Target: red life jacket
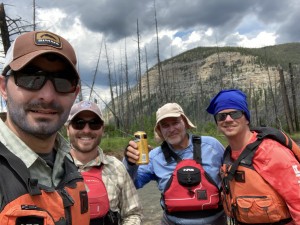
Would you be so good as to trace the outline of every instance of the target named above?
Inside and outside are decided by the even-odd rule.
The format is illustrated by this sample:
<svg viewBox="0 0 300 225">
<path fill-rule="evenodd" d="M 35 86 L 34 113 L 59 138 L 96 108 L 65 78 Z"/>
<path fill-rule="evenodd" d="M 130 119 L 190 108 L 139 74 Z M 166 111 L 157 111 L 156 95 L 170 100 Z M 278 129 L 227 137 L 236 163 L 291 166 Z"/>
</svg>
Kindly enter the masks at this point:
<svg viewBox="0 0 300 225">
<path fill-rule="evenodd" d="M 26 166 L 23 161 L 12 153 L 0 142 L 0 190 L 2 197 L 2 203 L 0 215 L 1 225 L 20 225 L 25 224 L 46 225 L 63 225 L 67 224 L 74 225 L 88 225 L 90 220 L 88 208 L 88 198 L 83 181 L 83 179 L 74 163 L 65 156 L 64 163 L 64 172 L 63 179 L 56 188 L 46 186 L 39 184 L 37 179 L 32 179 Z"/>
<path fill-rule="evenodd" d="M 165 141 L 162 145 L 162 150 L 165 156 L 167 162 L 171 162 L 171 157 L 175 159 L 178 163 L 165 188 L 162 198 L 167 212 L 196 211 L 201 211 L 211 209 L 218 209 L 220 200 L 219 190 L 212 178 L 206 173 L 201 164 L 202 163 L 201 154 L 201 137 L 194 136 L 192 137 L 193 143 L 193 159 L 186 159 L 182 160 L 176 153 L 171 150 Z"/>
<path fill-rule="evenodd" d="M 90 210 L 91 219 L 104 217 L 108 212 L 110 207 L 109 206 L 109 201 L 107 191 L 105 186 L 102 180 L 102 169 L 103 165 L 98 167 L 92 167 L 89 171 L 81 172 L 82 175 L 84 179 L 85 184 L 87 185 L 89 190 L 88 195 Z"/>
</svg>

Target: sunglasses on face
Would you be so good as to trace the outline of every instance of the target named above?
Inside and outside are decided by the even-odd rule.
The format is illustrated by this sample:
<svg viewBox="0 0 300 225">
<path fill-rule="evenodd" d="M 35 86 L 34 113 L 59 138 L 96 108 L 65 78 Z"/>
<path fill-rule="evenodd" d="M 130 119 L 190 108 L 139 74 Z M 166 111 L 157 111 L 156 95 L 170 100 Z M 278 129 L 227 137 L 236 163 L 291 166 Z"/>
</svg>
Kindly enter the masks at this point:
<svg viewBox="0 0 300 225">
<path fill-rule="evenodd" d="M 38 68 L 34 67 L 29 67 L 23 69 L 19 71 L 11 71 L 9 75 L 14 75 L 15 84 L 20 87 L 25 89 L 34 91 L 39 90 L 43 87 L 49 79 L 52 83 L 56 92 L 61 93 L 71 93 L 75 92 L 78 82 L 78 78 L 73 72 L 68 70 L 56 72 L 49 72 L 43 71 Z"/>
<path fill-rule="evenodd" d="M 237 110 L 238 111 L 233 111 L 226 113 L 219 113 L 215 115 L 215 120 L 218 121 L 222 121 L 226 120 L 226 119 L 228 115 L 233 119 L 238 119 L 242 117 L 244 113 L 243 111 Z"/>
<path fill-rule="evenodd" d="M 103 125 L 103 121 L 97 118 L 97 119 L 86 120 L 80 119 L 76 119 L 72 120 L 71 125 L 75 130 L 81 130 L 85 128 L 83 127 L 85 127 L 87 123 L 89 127 L 92 130 L 99 130 Z"/>
</svg>

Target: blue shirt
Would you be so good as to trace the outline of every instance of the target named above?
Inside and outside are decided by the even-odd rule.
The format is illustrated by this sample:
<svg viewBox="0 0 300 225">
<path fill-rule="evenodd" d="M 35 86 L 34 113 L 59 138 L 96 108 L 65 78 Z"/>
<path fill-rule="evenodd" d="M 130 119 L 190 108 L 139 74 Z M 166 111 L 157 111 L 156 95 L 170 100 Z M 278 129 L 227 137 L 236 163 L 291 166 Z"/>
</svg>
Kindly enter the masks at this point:
<svg viewBox="0 0 300 225">
<path fill-rule="evenodd" d="M 162 151 L 161 146 L 159 146 L 149 152 L 149 164 L 137 166 L 137 165 L 130 166 L 126 160 L 123 161 L 128 171 L 132 178 L 137 189 L 141 188 L 150 181 L 155 180 L 158 184 L 158 189 L 163 192 L 167 183 L 167 182 L 175 169 L 177 163 L 172 157 L 172 161 L 168 164 Z M 220 188 L 221 184 L 221 178 L 219 172 L 222 162 L 224 152 L 224 148 L 220 142 L 216 139 L 212 137 L 208 136 L 201 136 L 201 149 L 202 165 L 205 170 Z M 193 152 L 192 135 L 189 135 L 189 145 L 184 149 L 176 151 L 170 147 L 181 159 L 193 159 Z"/>
<path fill-rule="evenodd" d="M 137 166 L 138 165 L 129 165 L 125 158 L 123 161 L 129 173 L 134 181 L 136 188 L 141 188 L 150 181 L 155 180 L 161 193 L 163 193 L 167 183 L 172 174 L 175 169 L 177 163 L 172 157 L 172 161 L 168 164 L 162 151 L 161 146 L 159 146 L 149 152 L 149 164 Z M 223 160 L 224 148 L 218 140 L 209 136 L 201 136 L 201 149 L 202 165 L 204 169 L 219 187 L 221 186 L 221 178 L 219 173 Z M 226 224 L 226 217 L 223 210 L 213 215 L 203 218 L 199 214 L 199 218 L 181 218 L 174 215 L 164 213 L 163 217 L 166 217 L 168 221 L 178 224 L 183 225 L 217 224 L 220 225 Z M 186 149 L 178 150 L 174 150 L 170 145 L 169 147 L 182 159 L 193 159 L 193 150 L 192 135 L 189 135 L 189 143 Z M 163 202 L 161 202 L 162 206 Z"/>
</svg>

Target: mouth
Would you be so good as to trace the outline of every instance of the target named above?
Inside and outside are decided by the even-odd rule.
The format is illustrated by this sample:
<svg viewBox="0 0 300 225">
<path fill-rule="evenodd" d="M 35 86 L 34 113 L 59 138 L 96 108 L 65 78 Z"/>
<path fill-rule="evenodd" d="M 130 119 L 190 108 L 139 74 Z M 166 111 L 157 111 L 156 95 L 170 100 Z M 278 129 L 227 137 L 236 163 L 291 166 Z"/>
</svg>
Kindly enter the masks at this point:
<svg viewBox="0 0 300 225">
<path fill-rule="evenodd" d="M 92 137 L 78 137 L 79 140 L 85 141 L 89 141 L 95 139 Z"/>
<path fill-rule="evenodd" d="M 53 115 L 58 113 L 56 111 L 48 110 L 29 110 L 34 113 L 45 114 L 50 114 Z"/>
<path fill-rule="evenodd" d="M 79 139 L 84 140 L 90 140 L 94 138 L 89 137 L 79 137 Z"/>
</svg>

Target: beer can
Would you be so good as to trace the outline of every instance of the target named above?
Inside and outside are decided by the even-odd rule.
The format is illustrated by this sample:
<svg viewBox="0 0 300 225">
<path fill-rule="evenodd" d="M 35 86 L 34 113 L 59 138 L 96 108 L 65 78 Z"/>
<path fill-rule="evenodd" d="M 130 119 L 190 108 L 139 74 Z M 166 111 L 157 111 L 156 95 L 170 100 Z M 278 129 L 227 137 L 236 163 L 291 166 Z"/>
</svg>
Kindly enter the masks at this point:
<svg viewBox="0 0 300 225">
<path fill-rule="evenodd" d="M 136 142 L 138 146 L 138 150 L 140 154 L 139 156 L 139 160 L 135 163 L 139 165 L 144 164 L 148 164 L 149 162 L 148 145 L 147 138 L 147 134 L 143 131 L 138 131 L 134 133 L 135 138 L 135 142 Z"/>
</svg>

